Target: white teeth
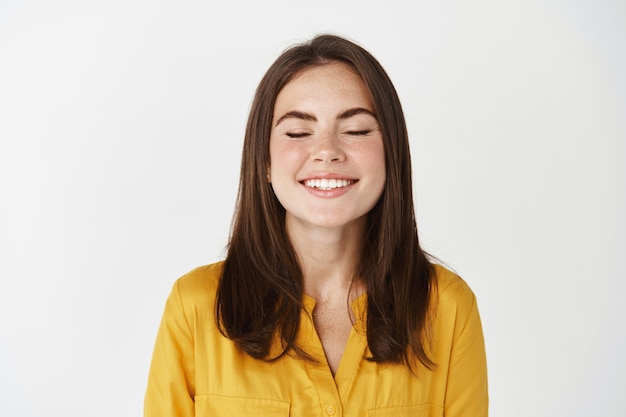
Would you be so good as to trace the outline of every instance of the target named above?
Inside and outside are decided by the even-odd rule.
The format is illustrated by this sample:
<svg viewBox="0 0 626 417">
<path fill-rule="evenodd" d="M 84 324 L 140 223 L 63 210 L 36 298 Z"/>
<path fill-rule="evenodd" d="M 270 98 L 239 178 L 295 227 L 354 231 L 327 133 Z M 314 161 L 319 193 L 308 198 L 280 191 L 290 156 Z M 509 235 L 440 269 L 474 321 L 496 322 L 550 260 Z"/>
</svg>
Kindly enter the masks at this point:
<svg viewBox="0 0 626 417">
<path fill-rule="evenodd" d="M 304 181 L 304 184 L 309 187 L 317 188 L 323 190 L 330 190 L 338 188 L 345 187 L 355 182 L 351 180 L 339 179 L 310 179 Z"/>
</svg>

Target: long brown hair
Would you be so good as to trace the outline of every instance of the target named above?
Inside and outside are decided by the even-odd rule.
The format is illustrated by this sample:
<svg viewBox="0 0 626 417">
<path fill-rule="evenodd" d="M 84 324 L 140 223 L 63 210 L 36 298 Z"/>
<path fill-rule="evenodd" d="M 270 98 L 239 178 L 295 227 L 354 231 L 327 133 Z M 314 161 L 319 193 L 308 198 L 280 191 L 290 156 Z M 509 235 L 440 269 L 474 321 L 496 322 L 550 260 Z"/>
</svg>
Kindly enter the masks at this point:
<svg viewBox="0 0 626 417">
<path fill-rule="evenodd" d="M 245 134 L 238 199 L 226 258 L 216 300 L 216 318 L 220 331 L 251 356 L 265 360 L 273 360 L 292 350 L 305 359 L 312 359 L 303 347 L 295 344 L 303 302 L 303 286 L 302 273 L 285 229 L 285 211 L 275 196 L 266 178 L 269 161 L 269 142 L 274 106 L 278 94 L 288 82 L 305 69 L 333 62 L 341 62 L 350 66 L 361 78 L 370 91 L 384 141 L 386 184 L 380 199 L 368 215 L 365 237 L 356 274 L 367 286 L 367 339 L 372 361 L 379 362 L 403 363 L 413 370 L 413 357 L 430 369 L 434 365 L 430 357 L 430 311 L 431 297 L 435 284 L 432 266 L 419 245 L 414 212 L 408 135 L 401 105 L 393 84 L 377 60 L 363 48 L 343 38 L 331 35 L 320 35 L 307 42 L 289 48 L 271 65 L 258 86 L 251 108 Z M 278 356 L 270 356 L 270 349 L 276 336 L 283 348 Z"/>
</svg>

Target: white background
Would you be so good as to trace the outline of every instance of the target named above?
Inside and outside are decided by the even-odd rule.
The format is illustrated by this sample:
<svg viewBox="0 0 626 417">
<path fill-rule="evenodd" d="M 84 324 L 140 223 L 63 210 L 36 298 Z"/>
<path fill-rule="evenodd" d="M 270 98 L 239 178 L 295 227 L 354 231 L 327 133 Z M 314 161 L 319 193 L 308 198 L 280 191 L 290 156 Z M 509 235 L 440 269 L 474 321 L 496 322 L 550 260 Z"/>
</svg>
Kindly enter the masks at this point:
<svg viewBox="0 0 626 417">
<path fill-rule="evenodd" d="M 626 416 L 626 260 L 626 118 L 626 4 L 623 0 L 429 1 L 279 1 L 239 2 L 122 0 L 0 1 L 0 416 L 140 416 L 151 352 L 165 299 L 175 279 L 192 268 L 222 258 L 236 196 L 243 131 L 253 91 L 263 72 L 285 47 L 321 31 L 348 35 L 371 51 L 389 72 L 403 101 L 411 136 L 418 223 L 425 248 L 448 263 L 469 282 L 479 299 L 488 354 L 492 416 Z"/>
</svg>

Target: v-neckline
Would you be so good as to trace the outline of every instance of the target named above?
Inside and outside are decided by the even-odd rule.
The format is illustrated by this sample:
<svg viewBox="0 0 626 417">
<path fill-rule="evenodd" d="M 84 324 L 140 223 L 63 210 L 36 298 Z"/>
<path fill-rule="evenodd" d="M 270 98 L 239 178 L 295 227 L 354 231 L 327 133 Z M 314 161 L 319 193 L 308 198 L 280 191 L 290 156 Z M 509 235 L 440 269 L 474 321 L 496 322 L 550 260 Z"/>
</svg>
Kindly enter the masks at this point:
<svg viewBox="0 0 626 417">
<path fill-rule="evenodd" d="M 304 310 L 298 340 L 301 346 L 315 357 L 319 364 L 310 364 L 310 370 L 316 369 L 314 373 L 316 378 L 331 379 L 336 388 L 340 400 L 344 402 L 348 395 L 356 372 L 365 352 L 367 344 L 365 308 L 368 294 L 363 293 L 350 302 L 350 307 L 355 319 L 342 354 L 337 370 L 334 377 L 327 361 L 322 343 L 314 324 L 312 314 L 316 304 L 316 300 L 305 294 L 303 301 Z"/>
</svg>

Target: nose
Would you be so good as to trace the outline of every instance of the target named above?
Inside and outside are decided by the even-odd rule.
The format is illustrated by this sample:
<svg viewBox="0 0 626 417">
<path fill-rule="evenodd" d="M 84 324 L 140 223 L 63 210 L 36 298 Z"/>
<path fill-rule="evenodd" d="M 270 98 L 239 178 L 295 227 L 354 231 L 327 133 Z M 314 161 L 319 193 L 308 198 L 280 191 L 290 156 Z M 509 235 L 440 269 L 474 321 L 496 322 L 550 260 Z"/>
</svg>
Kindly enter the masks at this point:
<svg viewBox="0 0 626 417">
<path fill-rule="evenodd" d="M 328 132 L 320 135 L 315 142 L 315 147 L 313 154 L 314 161 L 319 162 L 337 162 L 345 160 L 345 154 L 340 140 L 335 133 Z"/>
</svg>

